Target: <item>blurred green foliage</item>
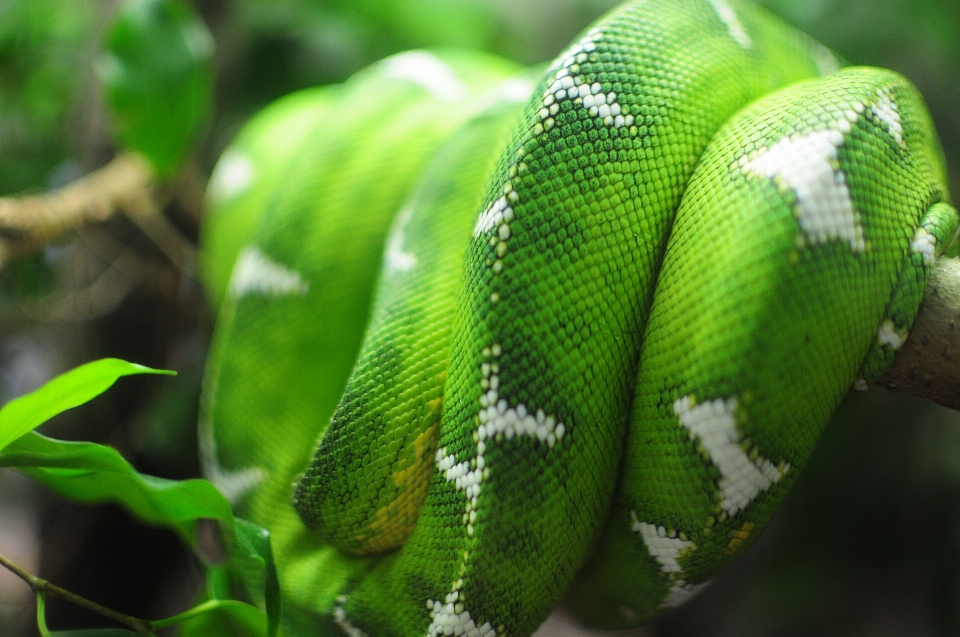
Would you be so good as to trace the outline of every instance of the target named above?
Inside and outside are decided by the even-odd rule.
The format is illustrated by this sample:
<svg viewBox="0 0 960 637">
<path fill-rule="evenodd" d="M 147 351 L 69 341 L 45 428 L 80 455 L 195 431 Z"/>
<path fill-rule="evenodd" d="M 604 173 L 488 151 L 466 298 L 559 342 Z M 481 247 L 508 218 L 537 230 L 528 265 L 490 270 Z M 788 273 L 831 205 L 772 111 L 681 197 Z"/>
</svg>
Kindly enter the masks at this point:
<svg viewBox="0 0 960 637">
<path fill-rule="evenodd" d="M 214 45 L 211 35 L 190 4 L 182 0 L 125 0 L 106 38 L 107 53 L 99 59 L 98 70 L 106 90 L 108 101 L 121 145 L 144 154 L 161 176 L 168 177 L 173 175 L 187 151 L 199 126 L 207 118 L 212 96 L 212 60 Z"/>
<path fill-rule="evenodd" d="M 95 26 L 97 11 L 93 3 L 56 0 L 2 0 L 0 4 L 0 195 L 46 185 L 51 170 L 68 157 L 68 133 L 65 122 L 79 101 L 84 55 Z"/>
<path fill-rule="evenodd" d="M 90 96 L 98 93 L 91 64 L 103 43 L 114 51 L 113 62 L 104 65 L 123 142 L 161 157 L 176 157 L 204 113 L 203 58 L 211 52 L 201 26 L 191 23 L 186 0 L 69 1 L 57 0 L 0 0 L 0 193 L 41 188 L 63 179 L 64 166 L 87 171 L 102 161 L 109 136 L 95 129 L 104 107 Z M 209 136 L 200 140 L 202 165 L 208 169 L 245 120 L 266 104 L 297 89 L 341 81 L 359 69 L 391 53 L 415 47 L 456 45 L 489 50 L 528 64 L 547 61 L 591 21 L 618 3 L 612 0 L 264 0 L 197 0 L 193 2 L 216 39 L 217 100 Z M 955 192 L 960 189 L 960 81 L 960 3 L 951 0 L 757 0 L 852 62 L 896 69 L 916 83 L 927 100 L 945 145 Z M 104 25 L 120 12 L 126 12 L 121 24 L 101 42 Z"/>
</svg>

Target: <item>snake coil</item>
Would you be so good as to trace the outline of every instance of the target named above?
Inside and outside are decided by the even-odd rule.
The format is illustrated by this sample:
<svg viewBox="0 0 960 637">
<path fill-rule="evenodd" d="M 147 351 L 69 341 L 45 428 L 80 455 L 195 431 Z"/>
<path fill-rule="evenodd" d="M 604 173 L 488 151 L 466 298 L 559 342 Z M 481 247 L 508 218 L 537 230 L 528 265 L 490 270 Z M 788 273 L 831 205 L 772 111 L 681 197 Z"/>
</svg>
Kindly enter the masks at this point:
<svg viewBox="0 0 960 637">
<path fill-rule="evenodd" d="M 340 85 L 288 97 L 256 118 L 224 155 L 213 178 L 204 256 L 213 297 L 223 300 L 206 380 L 201 439 L 207 473 L 245 515 L 271 530 L 282 579 L 285 633 L 382 637 L 530 635 L 560 600 L 586 624 L 606 628 L 635 626 L 694 595 L 755 538 L 791 485 L 843 395 L 877 380 L 900 347 L 916 314 L 930 265 L 957 232 L 957 212 L 949 204 L 941 149 L 921 97 L 908 81 L 891 71 L 867 68 L 838 69 L 831 52 L 752 5 L 730 0 L 634 0 L 588 28 L 538 79 L 491 55 L 453 51 L 411 52 L 389 58 Z"/>
</svg>

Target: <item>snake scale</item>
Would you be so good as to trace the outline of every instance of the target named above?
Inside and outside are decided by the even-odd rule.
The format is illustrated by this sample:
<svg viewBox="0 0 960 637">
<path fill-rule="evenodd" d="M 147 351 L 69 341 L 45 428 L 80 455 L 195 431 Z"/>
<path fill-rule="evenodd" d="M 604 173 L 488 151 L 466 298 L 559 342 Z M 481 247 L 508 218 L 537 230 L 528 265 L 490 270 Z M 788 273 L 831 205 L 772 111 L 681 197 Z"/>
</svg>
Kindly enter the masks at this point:
<svg viewBox="0 0 960 637">
<path fill-rule="evenodd" d="M 830 51 L 751 4 L 732 0 L 635 0 L 615 9 L 587 30 L 545 70 L 525 70 L 487 54 L 449 50 L 408 52 L 388 58 L 339 85 L 295 93 L 258 114 L 225 152 L 211 180 L 203 262 L 212 297 L 221 305 L 205 383 L 200 440 L 207 474 L 231 499 L 238 513 L 271 529 L 284 597 L 283 633 L 293 635 L 501 637 L 530 635 L 559 602 L 590 627 L 634 627 L 695 594 L 754 540 L 797 476 L 843 395 L 875 383 L 904 340 L 917 310 L 931 264 L 957 233 L 957 211 L 949 205 L 942 151 L 921 97 L 908 81 L 889 70 L 839 67 Z"/>
</svg>

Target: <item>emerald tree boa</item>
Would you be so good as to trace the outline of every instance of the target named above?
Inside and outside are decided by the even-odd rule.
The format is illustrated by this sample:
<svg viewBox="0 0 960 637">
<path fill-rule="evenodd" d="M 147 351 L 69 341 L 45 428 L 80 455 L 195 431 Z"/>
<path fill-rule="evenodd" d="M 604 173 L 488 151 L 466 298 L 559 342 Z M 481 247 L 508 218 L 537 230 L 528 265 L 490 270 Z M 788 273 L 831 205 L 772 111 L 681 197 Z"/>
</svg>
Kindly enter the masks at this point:
<svg viewBox="0 0 960 637">
<path fill-rule="evenodd" d="M 271 529 L 280 571 L 286 635 L 529 636 L 559 602 L 590 627 L 619 628 L 638 625 L 695 594 L 754 540 L 803 467 L 830 415 L 848 390 L 865 388 L 878 379 L 908 334 L 931 265 L 957 232 L 939 142 L 918 91 L 893 71 L 839 67 L 830 51 L 750 4 L 724 0 L 638 0 L 621 6 L 589 28 L 546 69 L 525 71 L 490 55 L 449 50 L 398 54 L 362 71 L 341 86 L 309 90 L 284 99 L 257 115 L 225 153 L 212 177 L 203 257 L 209 289 L 221 308 L 205 384 L 200 436 L 207 474 L 231 498 L 238 512 Z"/>
</svg>

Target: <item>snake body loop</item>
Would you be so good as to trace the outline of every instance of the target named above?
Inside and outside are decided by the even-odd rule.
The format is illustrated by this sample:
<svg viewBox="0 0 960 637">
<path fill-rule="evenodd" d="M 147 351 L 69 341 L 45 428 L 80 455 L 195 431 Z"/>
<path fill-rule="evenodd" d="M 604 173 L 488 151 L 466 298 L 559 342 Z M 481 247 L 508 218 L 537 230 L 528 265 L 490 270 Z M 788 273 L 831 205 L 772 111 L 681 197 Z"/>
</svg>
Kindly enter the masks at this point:
<svg viewBox="0 0 960 637">
<path fill-rule="evenodd" d="M 876 381 L 910 330 L 930 265 L 957 232 L 957 212 L 949 205 L 940 146 L 921 98 L 908 81 L 892 72 L 865 68 L 837 70 L 829 51 L 749 4 L 722 0 L 637 0 L 610 12 L 569 47 L 535 84 L 507 64 L 478 54 L 413 52 L 390 58 L 318 99 L 314 129 L 269 185 L 255 182 L 213 203 L 215 222 L 247 196 L 266 202 L 259 228 L 208 257 L 217 264 L 237 259 L 225 295 L 206 384 L 203 432 L 208 473 L 235 496 L 237 511 L 272 529 L 281 572 L 288 634 L 529 636 L 560 600 L 588 625 L 609 628 L 635 626 L 695 594 L 756 538 L 806 461 L 824 425 L 845 393 Z M 213 184 L 228 183 L 222 162 Z"/>
</svg>

